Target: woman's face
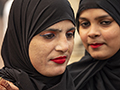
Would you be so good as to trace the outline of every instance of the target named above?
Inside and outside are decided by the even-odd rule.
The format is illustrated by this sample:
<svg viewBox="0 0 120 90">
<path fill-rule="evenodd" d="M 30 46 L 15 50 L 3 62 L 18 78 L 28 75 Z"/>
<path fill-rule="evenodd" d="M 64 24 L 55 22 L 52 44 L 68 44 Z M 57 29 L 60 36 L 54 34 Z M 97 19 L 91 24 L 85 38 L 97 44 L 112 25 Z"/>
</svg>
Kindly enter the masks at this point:
<svg viewBox="0 0 120 90">
<path fill-rule="evenodd" d="M 67 20 L 66 20 L 59 22 L 49 27 L 45 30 L 38 34 L 39 35 L 34 36 L 30 43 L 29 48 L 29 55 L 31 62 L 33 66 L 37 71 L 43 75 L 51 77 L 52 76 L 54 76 L 62 74 L 65 70 L 73 49 L 74 41 L 73 34 L 75 30 L 75 28 L 72 22 Z"/>
<path fill-rule="evenodd" d="M 83 44 L 84 45 L 86 50 L 89 52 L 92 57 L 97 59 L 102 60 L 107 59 L 114 55 L 120 48 L 120 27 L 110 15 L 102 9 L 86 9 L 88 10 L 84 10 L 80 15 L 79 20 L 80 27 L 79 25 L 79 33 L 81 37 Z"/>
</svg>

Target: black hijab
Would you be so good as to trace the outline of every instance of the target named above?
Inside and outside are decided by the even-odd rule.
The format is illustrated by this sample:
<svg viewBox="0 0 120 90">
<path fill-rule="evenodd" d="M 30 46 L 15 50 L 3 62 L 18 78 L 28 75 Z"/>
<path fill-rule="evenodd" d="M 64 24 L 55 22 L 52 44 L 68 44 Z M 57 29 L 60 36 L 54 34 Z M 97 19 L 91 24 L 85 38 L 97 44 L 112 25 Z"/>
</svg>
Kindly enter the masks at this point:
<svg viewBox="0 0 120 90">
<path fill-rule="evenodd" d="M 69 66 L 69 69 L 74 79 L 75 87 L 76 85 L 76 90 L 120 90 L 120 50 L 118 50 L 118 52 L 113 56 L 112 57 L 105 60 L 97 60 L 91 57 L 89 53 L 86 50 L 85 52 L 85 56 L 78 62 L 74 63 Z M 118 24 L 120 27 L 120 0 L 81 0 L 80 2 L 78 11 L 76 19 L 77 23 L 77 29 L 79 26 L 79 17 L 81 12 L 86 9 L 93 8 L 100 8 L 104 10 L 111 15 L 111 16 Z"/>
<path fill-rule="evenodd" d="M 67 68 L 65 73 L 61 75 L 54 77 L 47 77 L 42 75 L 35 70 L 30 61 L 28 53 L 29 44 L 31 40 L 34 36 L 38 34 L 50 26 L 54 24 L 63 20 L 70 20 L 75 26 L 74 14 L 72 9 L 68 1 L 66 0 L 14 0 L 13 4 L 12 5 L 9 17 L 8 27 L 7 30 L 3 43 L 1 52 L 4 63 L 4 68 L 0 70 L 0 76 L 1 76 L 5 79 L 6 79 L 12 82 L 19 87 L 20 90 L 74 90 L 73 87 L 74 87 L 72 81 L 68 72 L 67 70 Z"/>
</svg>

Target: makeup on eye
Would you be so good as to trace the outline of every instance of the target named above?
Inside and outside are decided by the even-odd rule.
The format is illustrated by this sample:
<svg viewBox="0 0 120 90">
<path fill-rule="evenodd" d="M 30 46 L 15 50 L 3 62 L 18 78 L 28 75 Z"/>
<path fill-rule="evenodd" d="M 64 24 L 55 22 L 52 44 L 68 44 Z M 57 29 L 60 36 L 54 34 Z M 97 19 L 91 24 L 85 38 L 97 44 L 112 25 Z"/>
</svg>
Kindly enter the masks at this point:
<svg viewBox="0 0 120 90">
<path fill-rule="evenodd" d="M 46 39 L 52 39 L 56 34 L 56 32 L 52 31 L 45 31 L 41 33 L 40 36 L 44 37 Z"/>
<path fill-rule="evenodd" d="M 86 28 L 89 26 L 90 26 L 90 22 L 85 20 L 86 21 L 81 21 L 79 22 L 81 27 Z"/>
<path fill-rule="evenodd" d="M 94 19 L 96 22 L 97 23 L 101 25 L 106 27 L 107 26 L 108 26 L 114 21 L 113 18 L 108 15 L 103 15 L 105 16 L 101 16 Z M 80 17 L 79 20 L 79 24 L 82 28 L 86 28 L 90 26 L 92 22 L 90 21 L 92 20 L 88 20 L 88 19 L 84 17 Z"/>
<path fill-rule="evenodd" d="M 103 20 L 99 23 L 102 25 L 103 25 L 107 26 L 110 25 L 114 20 Z"/>
<path fill-rule="evenodd" d="M 102 25 L 109 25 L 115 20 L 109 15 L 102 15 L 104 16 L 100 16 L 94 19 L 97 20 L 98 20 L 98 22 Z"/>
<path fill-rule="evenodd" d="M 68 31 L 67 30 L 66 37 L 68 38 L 72 38 L 74 35 L 75 29 L 76 28 L 72 29 Z"/>
<path fill-rule="evenodd" d="M 54 29 L 51 28 L 47 29 L 44 31 L 40 33 L 40 37 L 41 36 L 46 39 L 51 39 L 57 35 L 57 33 L 62 32 L 62 30 L 60 29 Z M 70 38 L 74 35 L 75 29 L 74 27 L 71 28 L 66 31 L 66 37 L 69 38 Z"/>
</svg>

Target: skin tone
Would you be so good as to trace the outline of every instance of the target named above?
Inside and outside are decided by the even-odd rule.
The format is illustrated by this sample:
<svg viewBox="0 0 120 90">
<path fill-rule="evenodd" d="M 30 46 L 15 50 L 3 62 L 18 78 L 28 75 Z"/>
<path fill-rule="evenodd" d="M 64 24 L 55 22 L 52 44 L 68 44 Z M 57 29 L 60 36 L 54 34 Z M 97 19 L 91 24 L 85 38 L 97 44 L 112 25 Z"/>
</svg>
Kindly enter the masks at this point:
<svg viewBox="0 0 120 90">
<path fill-rule="evenodd" d="M 0 78 L 0 90 L 19 90 L 18 87 L 17 87 L 12 83 L 8 81 L 3 79 L 4 78 Z"/>
<path fill-rule="evenodd" d="M 49 27 L 45 30 L 41 32 L 41 33 L 33 37 L 33 38 L 30 43 L 29 48 L 29 55 L 31 62 L 33 66 L 37 71 L 43 75 L 50 77 L 55 76 L 62 74 L 65 70 L 70 57 L 73 49 L 74 41 L 73 34 L 75 30 L 75 28 L 72 22 L 68 20 L 64 20 L 64 21 L 59 22 Z"/>
<path fill-rule="evenodd" d="M 106 12 L 102 9 L 86 9 L 88 10 L 84 10 L 80 15 L 79 20 L 80 25 L 79 26 L 79 33 L 82 40 L 83 44 L 85 48 L 90 54 L 93 58 L 101 60 L 104 60 L 109 58 L 113 56 L 120 48 L 120 27 L 112 17 Z"/>
</svg>

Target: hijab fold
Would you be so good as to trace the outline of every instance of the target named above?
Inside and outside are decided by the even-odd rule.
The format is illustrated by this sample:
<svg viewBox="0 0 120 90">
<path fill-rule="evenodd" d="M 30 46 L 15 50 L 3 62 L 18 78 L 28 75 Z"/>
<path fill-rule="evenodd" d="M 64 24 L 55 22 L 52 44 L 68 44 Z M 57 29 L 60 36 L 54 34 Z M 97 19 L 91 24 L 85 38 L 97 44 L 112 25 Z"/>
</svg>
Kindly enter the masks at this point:
<svg viewBox="0 0 120 90">
<path fill-rule="evenodd" d="M 0 76 L 12 82 L 17 85 L 20 89 L 21 90 L 67 90 L 75 90 L 73 89 L 74 85 L 73 84 L 70 76 L 67 69 L 66 68 L 66 72 L 61 75 L 53 77 L 47 77 L 42 75 L 38 72 L 35 69 L 32 65 L 29 58 L 29 52 L 28 54 L 29 44 L 30 42 L 33 37 L 46 29 L 52 25 L 61 21 L 66 20 L 70 20 L 75 26 L 74 14 L 72 9 L 68 1 L 66 0 L 14 0 L 11 8 L 9 17 L 8 26 L 5 37 L 3 43 L 1 52 L 4 63 L 4 68 L 0 70 Z M 69 80 L 69 83 L 65 83 L 68 82 Z"/>
<path fill-rule="evenodd" d="M 77 90 L 118 90 L 120 89 L 119 85 L 120 87 L 120 59 L 119 57 L 120 53 L 120 49 L 114 56 L 106 60 L 97 60 L 93 58 L 88 54 L 82 58 L 79 62 L 76 62 L 68 66 L 70 73 L 71 73 L 74 80 L 75 85 L 76 89 Z"/>
</svg>

